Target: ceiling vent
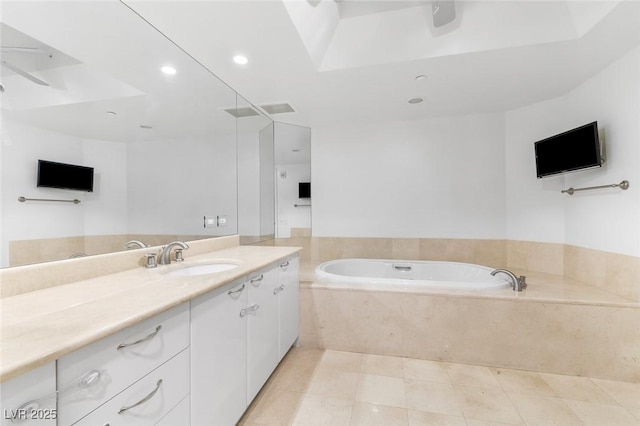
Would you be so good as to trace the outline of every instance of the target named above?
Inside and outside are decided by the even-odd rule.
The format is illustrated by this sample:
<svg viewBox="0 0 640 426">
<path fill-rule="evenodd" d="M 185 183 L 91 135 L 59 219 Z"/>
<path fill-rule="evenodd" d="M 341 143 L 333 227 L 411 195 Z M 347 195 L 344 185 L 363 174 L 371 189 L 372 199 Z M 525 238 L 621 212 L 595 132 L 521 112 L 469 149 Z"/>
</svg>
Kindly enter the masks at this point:
<svg viewBox="0 0 640 426">
<path fill-rule="evenodd" d="M 261 108 L 269 114 L 276 114 L 283 113 L 296 112 L 295 111 L 290 104 L 286 103 L 281 103 L 279 104 L 261 105 L 260 108 Z"/>
<path fill-rule="evenodd" d="M 259 115 L 259 113 L 254 109 L 250 107 L 243 107 L 237 108 L 234 107 L 230 108 L 225 108 L 224 111 L 225 111 L 233 116 L 237 118 L 241 118 L 255 116 Z"/>
</svg>

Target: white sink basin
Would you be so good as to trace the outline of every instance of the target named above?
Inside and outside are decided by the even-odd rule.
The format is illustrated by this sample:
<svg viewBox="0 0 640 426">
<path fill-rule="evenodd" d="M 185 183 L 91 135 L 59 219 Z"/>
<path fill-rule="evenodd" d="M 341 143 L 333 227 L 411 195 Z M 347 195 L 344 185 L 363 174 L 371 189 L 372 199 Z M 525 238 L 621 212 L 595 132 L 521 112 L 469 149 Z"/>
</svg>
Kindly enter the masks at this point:
<svg viewBox="0 0 640 426">
<path fill-rule="evenodd" d="M 216 263 L 212 264 L 207 264 L 190 266 L 175 270 L 167 273 L 168 276 L 176 277 L 177 276 L 196 276 L 209 274 L 221 272 L 237 268 L 238 265 L 230 263 Z"/>
</svg>

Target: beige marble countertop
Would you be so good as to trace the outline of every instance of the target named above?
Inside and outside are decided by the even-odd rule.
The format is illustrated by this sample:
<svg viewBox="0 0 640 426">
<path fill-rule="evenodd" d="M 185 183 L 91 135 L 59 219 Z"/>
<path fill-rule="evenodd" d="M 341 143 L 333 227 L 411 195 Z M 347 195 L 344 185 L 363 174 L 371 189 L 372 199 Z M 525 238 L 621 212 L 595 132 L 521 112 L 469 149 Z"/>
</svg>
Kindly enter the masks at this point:
<svg viewBox="0 0 640 426">
<path fill-rule="evenodd" d="M 237 246 L 188 258 L 183 262 L 150 269 L 138 268 L 30 292 L 0 299 L 1 338 L 0 359 L 0 383 L 18 376 L 136 323 L 185 302 L 242 277 L 285 257 L 301 251 L 300 247 L 277 247 Z M 227 262 L 239 264 L 237 268 L 215 274 L 187 277 L 169 277 L 167 271 L 209 262 Z"/>
</svg>

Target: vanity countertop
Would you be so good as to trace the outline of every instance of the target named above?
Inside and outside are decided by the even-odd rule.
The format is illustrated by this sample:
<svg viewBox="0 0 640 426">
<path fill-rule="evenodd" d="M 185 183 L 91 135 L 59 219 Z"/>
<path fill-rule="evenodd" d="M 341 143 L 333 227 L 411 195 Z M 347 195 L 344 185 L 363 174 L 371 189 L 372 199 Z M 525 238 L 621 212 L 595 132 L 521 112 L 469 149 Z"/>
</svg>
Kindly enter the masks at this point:
<svg viewBox="0 0 640 426">
<path fill-rule="evenodd" d="M 247 275 L 281 259 L 299 252 L 301 247 L 236 246 L 188 258 L 184 262 L 161 265 L 153 269 L 138 268 L 30 292 L 0 299 L 1 336 L 0 383 L 16 377 L 136 323 Z M 238 264 L 237 268 L 213 274 L 194 276 L 167 276 L 173 270 L 209 262 Z"/>
</svg>

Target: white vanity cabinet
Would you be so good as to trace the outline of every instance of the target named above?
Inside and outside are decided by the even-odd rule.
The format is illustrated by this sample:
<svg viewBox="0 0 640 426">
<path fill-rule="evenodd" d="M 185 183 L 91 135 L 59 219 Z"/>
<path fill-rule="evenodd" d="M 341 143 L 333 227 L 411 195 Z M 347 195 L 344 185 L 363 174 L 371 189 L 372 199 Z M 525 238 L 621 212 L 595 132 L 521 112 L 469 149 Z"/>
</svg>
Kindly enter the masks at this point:
<svg viewBox="0 0 640 426">
<path fill-rule="evenodd" d="M 192 425 L 232 425 L 237 422 L 247 407 L 246 393 L 247 383 L 247 332 L 246 315 L 241 314 L 248 306 L 248 287 L 245 279 L 241 279 L 197 298 L 191 302 L 191 385 Z"/>
<path fill-rule="evenodd" d="M 147 413 L 148 407 L 155 407 L 152 416 L 143 415 L 138 419 L 142 425 L 161 419 L 153 416 L 167 414 L 173 406 L 165 406 L 168 402 L 178 403 L 189 394 L 189 356 L 183 354 L 189 346 L 189 302 L 183 304 L 134 325 L 89 345 L 57 360 L 58 418 L 58 426 L 72 425 L 91 413 L 89 422 L 84 420 L 77 424 L 130 424 L 127 419 L 138 418 L 136 413 Z M 126 410 L 112 419 L 114 404 L 118 406 L 116 412 L 132 404 L 132 400 L 141 400 L 154 391 L 155 383 L 146 383 L 151 376 L 174 360 L 180 352 L 186 361 L 176 365 L 171 374 L 180 374 L 187 384 L 181 388 L 169 384 L 167 378 L 160 377 L 163 381 L 151 398 L 147 399 L 133 410 Z M 181 392 L 175 401 L 166 397 L 169 385 Z M 163 400 L 161 407 L 157 405 L 158 400 Z"/>
<path fill-rule="evenodd" d="M 26 426 L 55 426 L 57 414 L 56 407 L 56 388 L 55 363 L 51 362 L 16 378 L 3 382 L 0 386 L 0 394 L 2 418 L 0 424 L 6 426 L 19 424 Z"/>
<path fill-rule="evenodd" d="M 257 394 L 277 365 L 279 360 L 278 355 L 278 307 L 276 289 L 279 276 L 277 266 L 272 265 L 249 277 L 247 284 L 249 288 L 249 311 L 247 315 L 247 325 L 248 329 L 247 336 L 247 402 L 250 403 Z"/>
<path fill-rule="evenodd" d="M 279 277 L 277 286 L 275 292 L 278 298 L 278 360 L 281 360 L 298 338 L 300 334 L 300 300 L 299 277 L 299 258 L 295 256 L 284 260 L 278 263 L 279 271 Z"/>
<path fill-rule="evenodd" d="M 236 424 L 248 406 L 273 372 L 278 363 L 297 338 L 299 328 L 298 261 L 295 256 L 266 267 L 246 277 L 203 295 L 191 302 L 191 422 L 192 426 L 227 426 Z"/>
</svg>

